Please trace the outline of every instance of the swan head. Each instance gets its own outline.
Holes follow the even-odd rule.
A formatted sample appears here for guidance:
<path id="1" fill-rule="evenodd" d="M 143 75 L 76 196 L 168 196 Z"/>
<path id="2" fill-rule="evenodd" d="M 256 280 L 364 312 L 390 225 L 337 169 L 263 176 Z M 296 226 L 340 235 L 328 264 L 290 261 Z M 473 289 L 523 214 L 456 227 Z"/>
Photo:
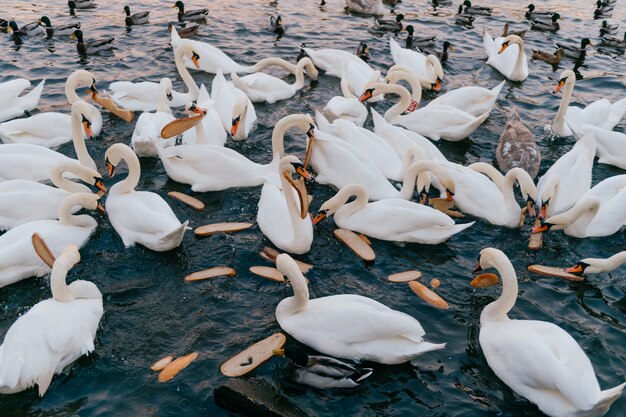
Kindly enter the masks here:
<path id="1" fill-rule="evenodd" d="M 519 46 L 520 50 L 523 50 L 524 44 L 524 42 L 522 38 L 516 35 L 510 35 L 505 38 L 505 39 L 498 53 L 499 54 L 503 53 L 511 44 L 516 44 Z"/>
<path id="2" fill-rule="evenodd" d="M 74 167 L 68 167 L 68 171 L 72 172 L 79 176 L 80 179 L 85 183 L 95 187 L 101 195 L 106 194 L 107 190 L 106 186 L 105 186 L 101 175 L 96 171 L 88 167 L 81 165 L 82 164 L 71 163 Z"/>
<path id="3" fill-rule="evenodd" d="M 132 149 L 126 145 L 121 143 L 117 143 L 110 146 L 107 150 L 105 154 L 105 161 L 109 174 L 109 178 L 114 177 L 116 168 L 122 159 L 133 158 L 133 155 L 138 164 L 138 159 L 136 155 Z"/>
<path id="4" fill-rule="evenodd" d="M 474 274 L 475 273 L 491 268 L 498 268 L 501 259 L 506 258 L 508 259 L 502 251 L 498 249 L 489 247 L 481 250 L 479 255 L 477 259 L 478 263 L 474 270 Z"/>
<path id="5" fill-rule="evenodd" d="M 363 185 L 357 184 L 350 184 L 340 189 L 337 194 L 322 204 L 313 220 L 313 225 L 317 224 L 326 218 L 332 216 L 339 208 L 343 206 L 350 197 L 355 195 L 359 198 L 363 198 L 367 201 L 368 199 L 367 190 Z"/>
<path id="6" fill-rule="evenodd" d="M 247 96 L 244 95 L 237 101 L 234 107 L 233 111 L 231 128 L 230 133 L 231 137 L 236 137 L 240 124 L 245 116 L 249 105 Z"/>
<path id="7" fill-rule="evenodd" d="M 194 101 L 195 102 L 190 102 L 185 105 L 185 112 L 190 115 L 195 115 L 193 114 L 201 115 L 203 116 L 207 114 L 207 109 L 205 109 L 197 105 L 198 104 Z"/>
<path id="8" fill-rule="evenodd" d="M 575 82 L 576 78 L 575 73 L 571 70 L 566 70 L 562 72 L 559 80 L 556 87 L 554 88 L 553 93 L 554 94 L 558 93 L 565 85 L 567 83 Z"/>
<path id="9" fill-rule="evenodd" d="M 201 55 L 196 52 L 191 44 L 185 43 L 176 48 L 176 53 L 181 54 L 188 57 L 193 63 L 196 69 L 200 69 L 200 63 Z"/>
<path id="10" fill-rule="evenodd" d="M 299 175 L 307 180 L 313 180 L 313 176 L 306 170 L 304 166 L 301 162 L 296 156 L 290 155 L 285 155 L 280 161 L 279 167 L 281 172 L 286 173 L 289 175 L 295 174 Z"/>
<path id="11" fill-rule="evenodd" d="M 170 79 L 166 77 L 165 77 L 160 80 L 160 89 L 166 96 L 168 101 L 172 101 L 173 99 L 173 92 L 172 94 L 173 88 L 172 83 Z"/>
<path id="12" fill-rule="evenodd" d="M 89 87 L 90 91 L 97 94 L 96 81 L 94 75 L 90 72 L 82 69 L 74 71 L 66 80 L 66 85 L 70 87 L 75 89 L 81 87 Z"/>
<path id="13" fill-rule="evenodd" d="M 578 275 L 582 275 L 586 273 L 598 273 L 604 271 L 597 268 L 598 267 L 593 267 L 592 264 L 596 260 L 592 258 L 589 258 L 579 261 L 575 266 L 565 269 L 566 272 Z"/>
<path id="14" fill-rule="evenodd" d="M 600 199 L 593 197 L 589 197 L 580 200 L 570 209 L 562 213 L 549 217 L 545 220 L 541 220 L 540 224 L 532 228 L 532 233 L 546 232 L 550 230 L 561 230 L 566 229 L 584 217 L 591 219 L 596 215 L 600 208 L 601 203 Z"/>
<path id="15" fill-rule="evenodd" d="M 444 76 L 443 68 L 439 59 L 437 56 L 431 54 L 426 57 L 426 63 L 431 65 L 434 71 L 435 77 L 435 82 L 431 83 L 431 89 L 435 91 L 440 91 L 441 87 L 442 80 Z"/>
<path id="16" fill-rule="evenodd" d="M 82 125 L 86 135 L 89 139 L 93 137 L 93 133 L 91 128 L 92 122 L 95 118 L 95 109 L 83 100 L 77 100 L 72 106 L 71 113 L 73 117 L 78 117 Z"/>

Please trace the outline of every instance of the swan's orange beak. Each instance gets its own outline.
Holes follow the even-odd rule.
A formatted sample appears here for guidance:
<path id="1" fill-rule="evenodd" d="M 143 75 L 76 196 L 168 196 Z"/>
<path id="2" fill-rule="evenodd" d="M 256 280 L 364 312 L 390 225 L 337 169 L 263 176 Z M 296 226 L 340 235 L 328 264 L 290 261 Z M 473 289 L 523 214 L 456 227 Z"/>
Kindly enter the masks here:
<path id="1" fill-rule="evenodd" d="M 579 262 L 576 266 L 568 268 L 565 269 L 566 272 L 574 274 L 582 274 L 584 271 L 583 267 Z"/>
<path id="2" fill-rule="evenodd" d="M 192 55 L 191 59 L 194 64 L 196 68 L 197 69 L 201 68 L 200 67 L 199 61 L 200 57 L 196 52 L 193 52 Z"/>
<path id="3" fill-rule="evenodd" d="M 325 210 L 321 211 L 320 210 L 314 218 L 313 218 L 312 222 L 315 226 L 317 224 L 326 218 L 326 215 L 327 211 Z"/>
<path id="4" fill-rule="evenodd" d="M 533 227 L 532 232 L 534 234 L 542 232 L 546 232 L 549 231 L 552 225 L 548 223 L 541 222 L 539 225 Z"/>
<path id="5" fill-rule="evenodd" d="M 297 173 L 305 179 L 310 181 L 314 179 L 314 177 L 303 167 L 305 166 L 299 166 L 296 170 Z"/>
<path id="6" fill-rule="evenodd" d="M 107 189 L 104 184 L 102 179 L 100 178 L 96 180 L 94 185 L 100 190 L 103 194 L 107 192 Z"/>
<path id="7" fill-rule="evenodd" d="M 435 91 L 440 91 L 441 87 L 441 79 L 438 77 L 437 76 L 436 82 L 431 85 L 431 89 Z"/>
<path id="8" fill-rule="evenodd" d="M 98 211 L 103 214 L 107 212 L 106 211 L 105 208 L 101 202 L 98 202 L 97 209 L 96 207 L 97 211 Z"/>
<path id="9" fill-rule="evenodd" d="M 241 116 L 238 116 L 232 120 L 232 124 L 230 132 L 231 137 L 234 137 L 237 133 L 240 121 Z"/>
<path id="10" fill-rule="evenodd" d="M 108 158 L 106 158 L 106 165 L 108 170 L 109 176 L 109 178 L 113 177 L 115 173 L 115 166 L 110 162 Z"/>
<path id="11" fill-rule="evenodd" d="M 368 89 L 360 96 L 359 101 L 362 103 L 368 100 L 373 97 L 372 90 L 373 89 Z"/>
<path id="12" fill-rule="evenodd" d="M 92 131 L 90 122 L 84 118 L 83 117 L 83 122 L 82 122 L 86 136 L 90 139 L 93 138 L 93 131 Z"/>
<path id="13" fill-rule="evenodd" d="M 562 89 L 565 84 L 566 79 L 560 79 L 556 87 L 554 88 L 553 93 L 554 94 L 558 93 Z"/>
<path id="14" fill-rule="evenodd" d="M 500 54 L 509 46 L 509 42 L 504 42 L 501 47 L 499 51 L 498 50 L 498 54 Z"/>
<path id="15" fill-rule="evenodd" d="M 450 190 L 446 189 L 446 200 L 449 201 L 453 201 L 454 199 L 454 192 L 453 194 Z"/>
<path id="16" fill-rule="evenodd" d="M 479 272 L 483 270 L 481 266 L 480 261 L 478 261 L 477 265 L 473 271 L 473 273 L 475 273 Z"/>

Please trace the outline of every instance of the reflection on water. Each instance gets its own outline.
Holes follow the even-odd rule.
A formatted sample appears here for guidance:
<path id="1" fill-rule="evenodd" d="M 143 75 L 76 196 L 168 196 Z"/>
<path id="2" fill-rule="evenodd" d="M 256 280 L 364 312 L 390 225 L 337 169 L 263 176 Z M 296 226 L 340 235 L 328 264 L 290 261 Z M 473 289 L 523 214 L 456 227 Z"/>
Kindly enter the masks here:
<path id="1" fill-rule="evenodd" d="M 569 331 L 591 358 L 603 388 L 621 383 L 626 375 L 626 320 L 624 270 L 592 277 L 587 282 L 573 283 L 527 274 L 528 264 L 567 265 L 587 256 L 604 257 L 624 249 L 624 232 L 603 239 L 576 239 L 551 231 L 540 253 L 527 251 L 528 230 L 510 230 L 479 223 L 439 246 L 403 245 L 374 241 L 378 261 L 366 267 L 332 236 L 332 220 L 318 225 L 312 251 L 301 259 L 316 266 L 309 274 L 311 297 L 343 293 L 363 294 L 420 319 L 430 341 L 448 343 L 446 350 L 423 355 L 417 370 L 409 365 L 385 366 L 370 364 L 375 373 L 359 388 L 349 391 L 322 391 L 296 386 L 285 379 L 285 360 L 276 357 L 256 370 L 252 376 L 265 379 L 310 415 L 535 416 L 538 409 L 511 392 L 488 368 L 477 341 L 481 308 L 499 295 L 499 288 L 476 290 L 468 285 L 477 254 L 485 246 L 498 246 L 512 259 L 520 278 L 520 296 L 511 317 L 553 321 Z M 273 316 L 276 304 L 291 293 L 290 287 L 262 280 L 247 273 L 249 266 L 266 264 L 257 253 L 268 243 L 256 227 L 237 234 L 197 238 L 189 232 L 180 248 L 162 255 L 139 248 L 125 249 L 105 217 L 99 217 L 100 227 L 81 252 L 82 260 L 68 277 L 94 280 L 104 294 L 105 311 L 93 356 L 80 359 L 65 375 L 57 376 L 43 399 L 32 391 L 0 398 L 0 415 L 23 416 L 79 415 L 84 416 L 141 416 L 226 415 L 213 401 L 213 390 L 226 380 L 218 371 L 220 363 L 247 345 L 280 329 Z M 125 28 L 122 2 L 98 2 L 97 7 L 70 14 L 65 1 L 57 0 L 48 4 L 4 1 L 5 13 L 23 25 L 47 14 L 54 26 L 80 20 L 86 40 L 115 36 L 114 51 L 80 58 L 73 42 L 65 37 L 16 39 L 0 33 L 0 82 L 18 76 L 35 81 L 47 79 L 39 110 L 69 111 L 62 87 L 69 72 L 82 67 L 95 73 L 99 89 L 116 80 L 158 80 L 164 76 L 172 77 L 176 89 L 185 88 L 175 69 L 166 24 L 177 20 L 171 1 L 144 1 L 131 5 L 133 13 L 150 9 L 150 24 Z M 362 40 L 369 44 L 372 67 L 384 70 L 391 65 L 387 34 L 372 31 L 373 18 L 345 14 L 342 1 L 300 1 L 186 2 L 187 9 L 209 7 L 209 17 L 196 38 L 213 44 L 246 65 L 265 57 L 279 56 L 294 62 L 302 42 L 315 49 L 329 47 L 353 51 Z M 458 143 L 441 142 L 437 145 L 449 159 L 466 165 L 480 160 L 493 163 L 495 148 L 510 107 L 515 107 L 537 137 L 543 158 L 541 174 L 574 143 L 572 138 L 550 140 L 543 130 L 557 111 L 561 96 L 550 94 L 562 70 L 576 65 L 565 57 L 556 71 L 542 62 L 529 62 L 530 78 L 521 84 L 507 83 L 489 120 L 468 140 Z M 513 30 L 524 29 L 525 4 L 518 2 L 480 1 L 495 8 L 494 17 L 477 17 L 473 29 L 454 25 L 455 8 L 441 8 L 441 14 L 428 13 L 432 6 L 424 0 L 396 5 L 420 35 L 437 35 L 436 50 L 447 39 L 456 47 L 445 67 L 444 92 L 460 86 L 474 84 L 492 88 L 503 78 L 483 61 L 482 27 L 497 35 L 507 21 Z M 338 79 L 322 76 L 288 101 L 256 106 L 260 124 L 246 142 L 227 145 L 256 161 L 269 162 L 271 129 L 280 118 L 295 112 L 311 113 L 340 92 Z M 584 105 L 603 97 L 613 101 L 626 96 L 623 51 L 599 47 L 590 49 L 578 75 L 573 101 Z M 192 226 L 221 221 L 255 221 L 260 188 L 199 194 L 207 208 L 201 213 L 168 199 L 180 220 L 189 219 Z M 532 47 L 552 52 L 555 40 L 576 44 L 585 35 L 597 43 L 600 21 L 592 21 L 593 2 L 541 1 L 541 9 L 557 10 L 562 17 L 561 29 L 557 34 L 529 31 L 526 35 L 527 55 Z M 33 304 L 50 296 L 46 279 L 32 279 L 0 289 L 0 335 Z M 406 285 L 388 283 L 387 274 L 417 268 L 427 280 L 437 276 L 442 284 L 438 292 L 452 305 L 448 311 L 435 310 L 418 300 Z M 105 113 L 103 133 L 87 145 L 102 171 L 104 150 L 114 142 L 129 142 L 133 127 Z M 139 188 L 163 194 L 172 190 L 189 192 L 189 188 L 168 179 L 159 160 L 143 159 Z M 159 384 L 149 367 L 157 358 L 198 351 L 201 356 L 170 383 Z M 230 265 L 239 272 L 235 277 L 185 285 L 183 275 L 216 265 Z M 335 193 L 326 186 L 313 186 L 313 211 Z M 286 151 L 303 155 L 304 135 L 287 135 Z M 609 176 L 625 173 L 615 167 L 594 166 L 594 184 Z M 277 40 L 268 18 L 281 14 L 287 33 Z M 626 416 L 626 397 L 615 402 L 609 416 Z M 613 20 L 624 22 L 626 5 L 620 1 L 613 14 Z M 196 81 L 210 86 L 212 75 L 192 71 Z M 385 111 L 390 103 L 377 103 L 376 110 Z M 425 102 L 436 96 L 431 92 L 424 92 Z M 70 144 L 60 149 L 72 155 Z M 616 128 L 624 132 L 624 121 Z"/>

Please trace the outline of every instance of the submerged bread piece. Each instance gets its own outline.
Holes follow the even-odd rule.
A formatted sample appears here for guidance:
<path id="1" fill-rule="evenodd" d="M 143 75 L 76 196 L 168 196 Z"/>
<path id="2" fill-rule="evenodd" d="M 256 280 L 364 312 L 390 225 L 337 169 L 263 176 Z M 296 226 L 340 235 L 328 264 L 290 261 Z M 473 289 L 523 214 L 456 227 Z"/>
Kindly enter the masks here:
<path id="1" fill-rule="evenodd" d="M 230 267 L 222 267 L 215 267 L 195 272 L 186 276 L 184 279 L 185 282 L 192 282 L 205 280 L 216 277 L 223 276 L 231 277 L 236 274 L 236 270 Z"/>

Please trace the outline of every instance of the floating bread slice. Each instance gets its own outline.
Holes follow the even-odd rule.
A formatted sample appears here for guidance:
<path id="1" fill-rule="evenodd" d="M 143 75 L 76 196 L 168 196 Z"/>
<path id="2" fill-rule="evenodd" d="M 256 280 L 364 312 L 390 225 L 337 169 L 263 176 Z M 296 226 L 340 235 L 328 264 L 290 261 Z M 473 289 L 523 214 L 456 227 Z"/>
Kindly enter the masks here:
<path id="1" fill-rule="evenodd" d="M 150 368 L 151 370 L 156 371 L 160 371 L 162 370 L 169 364 L 173 361 L 173 356 L 170 355 L 163 358 L 153 364 Z"/>
<path id="2" fill-rule="evenodd" d="M 132 122 L 134 118 L 134 112 L 126 109 L 120 108 L 110 97 L 101 96 L 95 92 L 91 92 L 90 95 L 94 102 L 95 102 L 115 115 L 128 123 Z"/>
<path id="3" fill-rule="evenodd" d="M 167 124 L 162 128 L 160 136 L 164 139 L 168 139 L 177 136 L 194 127 L 203 119 L 205 115 L 203 113 L 202 115 L 198 114 L 190 117 L 179 118 L 172 121 Z"/>
<path id="4" fill-rule="evenodd" d="M 563 268 L 552 267 L 548 266 L 539 265 L 535 265 L 537 264 L 528 266 L 528 270 L 534 273 L 547 276 L 556 277 L 572 281 L 583 281 L 585 278 L 581 276 L 575 275 L 565 271 Z"/>
<path id="5" fill-rule="evenodd" d="M 269 247 L 264 247 L 260 254 L 261 257 L 271 262 L 275 263 L 276 258 L 280 253 L 274 249 Z M 313 265 L 298 260 L 294 260 L 299 267 L 302 273 L 305 274 L 309 272 L 313 267 Z"/>
<path id="6" fill-rule="evenodd" d="M 493 286 L 498 284 L 498 276 L 493 273 L 484 273 L 475 277 L 470 283 L 472 287 L 479 288 L 484 288 Z"/>
<path id="7" fill-rule="evenodd" d="M 254 225 L 250 223 L 236 222 L 231 223 L 217 223 L 201 226 L 195 229 L 194 232 L 197 236 L 209 236 L 218 233 L 230 233 L 244 230 L 252 227 Z"/>
<path id="8" fill-rule="evenodd" d="M 175 191 L 170 191 L 167 195 L 178 200 L 192 207 L 197 210 L 202 210 L 206 207 L 203 202 L 193 197 L 183 193 Z"/>
<path id="9" fill-rule="evenodd" d="M 158 378 L 159 382 L 166 382 L 172 379 L 181 371 L 192 363 L 198 356 L 198 352 L 194 352 L 184 356 L 176 359 L 167 365 L 163 369 L 159 374 Z"/>
<path id="10" fill-rule="evenodd" d="M 336 229 L 334 232 L 335 237 L 347 246 L 359 257 L 365 261 L 370 262 L 375 260 L 375 254 L 371 247 L 357 234 L 350 230 L 346 229 Z"/>
<path id="11" fill-rule="evenodd" d="M 534 250 L 539 250 L 542 246 L 543 245 L 542 238 L 542 232 L 538 232 L 540 233 L 531 233 L 530 239 L 529 241 L 528 248 Z M 540 225 L 540 221 L 539 217 L 537 217 L 534 222 L 534 226 L 538 226 Z"/>
<path id="12" fill-rule="evenodd" d="M 388 276 L 388 280 L 392 282 L 399 283 L 407 282 L 412 281 L 418 279 L 422 276 L 422 272 L 415 270 L 409 270 L 403 272 L 392 274 Z"/>
<path id="13" fill-rule="evenodd" d="M 451 209 L 455 207 L 455 201 L 450 201 L 445 198 L 431 198 L 429 202 L 431 206 L 435 209 L 440 211 L 452 217 L 458 218 L 462 218 L 465 216 L 461 212 Z"/>
<path id="14" fill-rule="evenodd" d="M 422 299 L 434 307 L 442 309 L 448 309 L 449 307 L 448 303 L 436 293 L 424 285 L 417 281 L 410 281 L 408 284 L 412 291 Z"/>
<path id="15" fill-rule="evenodd" d="M 219 367 L 223 375 L 231 377 L 238 377 L 247 374 L 272 357 L 274 350 L 282 348 L 286 341 L 286 336 L 280 332 L 275 334 L 254 344 L 225 362 Z"/>
<path id="16" fill-rule="evenodd" d="M 51 268 L 52 268 L 56 259 L 52 253 L 47 245 L 38 233 L 34 233 L 31 238 L 34 249 L 43 262 Z"/>
<path id="17" fill-rule="evenodd" d="M 286 282 L 284 275 L 277 269 L 272 267 L 260 266 L 253 266 L 249 268 L 250 272 L 254 274 L 273 281 L 280 282 Z"/>
<path id="18" fill-rule="evenodd" d="M 236 270 L 232 268 L 228 267 L 215 267 L 195 272 L 184 277 L 184 282 L 192 282 L 205 280 L 216 277 L 223 276 L 231 277 L 236 274 Z"/>

